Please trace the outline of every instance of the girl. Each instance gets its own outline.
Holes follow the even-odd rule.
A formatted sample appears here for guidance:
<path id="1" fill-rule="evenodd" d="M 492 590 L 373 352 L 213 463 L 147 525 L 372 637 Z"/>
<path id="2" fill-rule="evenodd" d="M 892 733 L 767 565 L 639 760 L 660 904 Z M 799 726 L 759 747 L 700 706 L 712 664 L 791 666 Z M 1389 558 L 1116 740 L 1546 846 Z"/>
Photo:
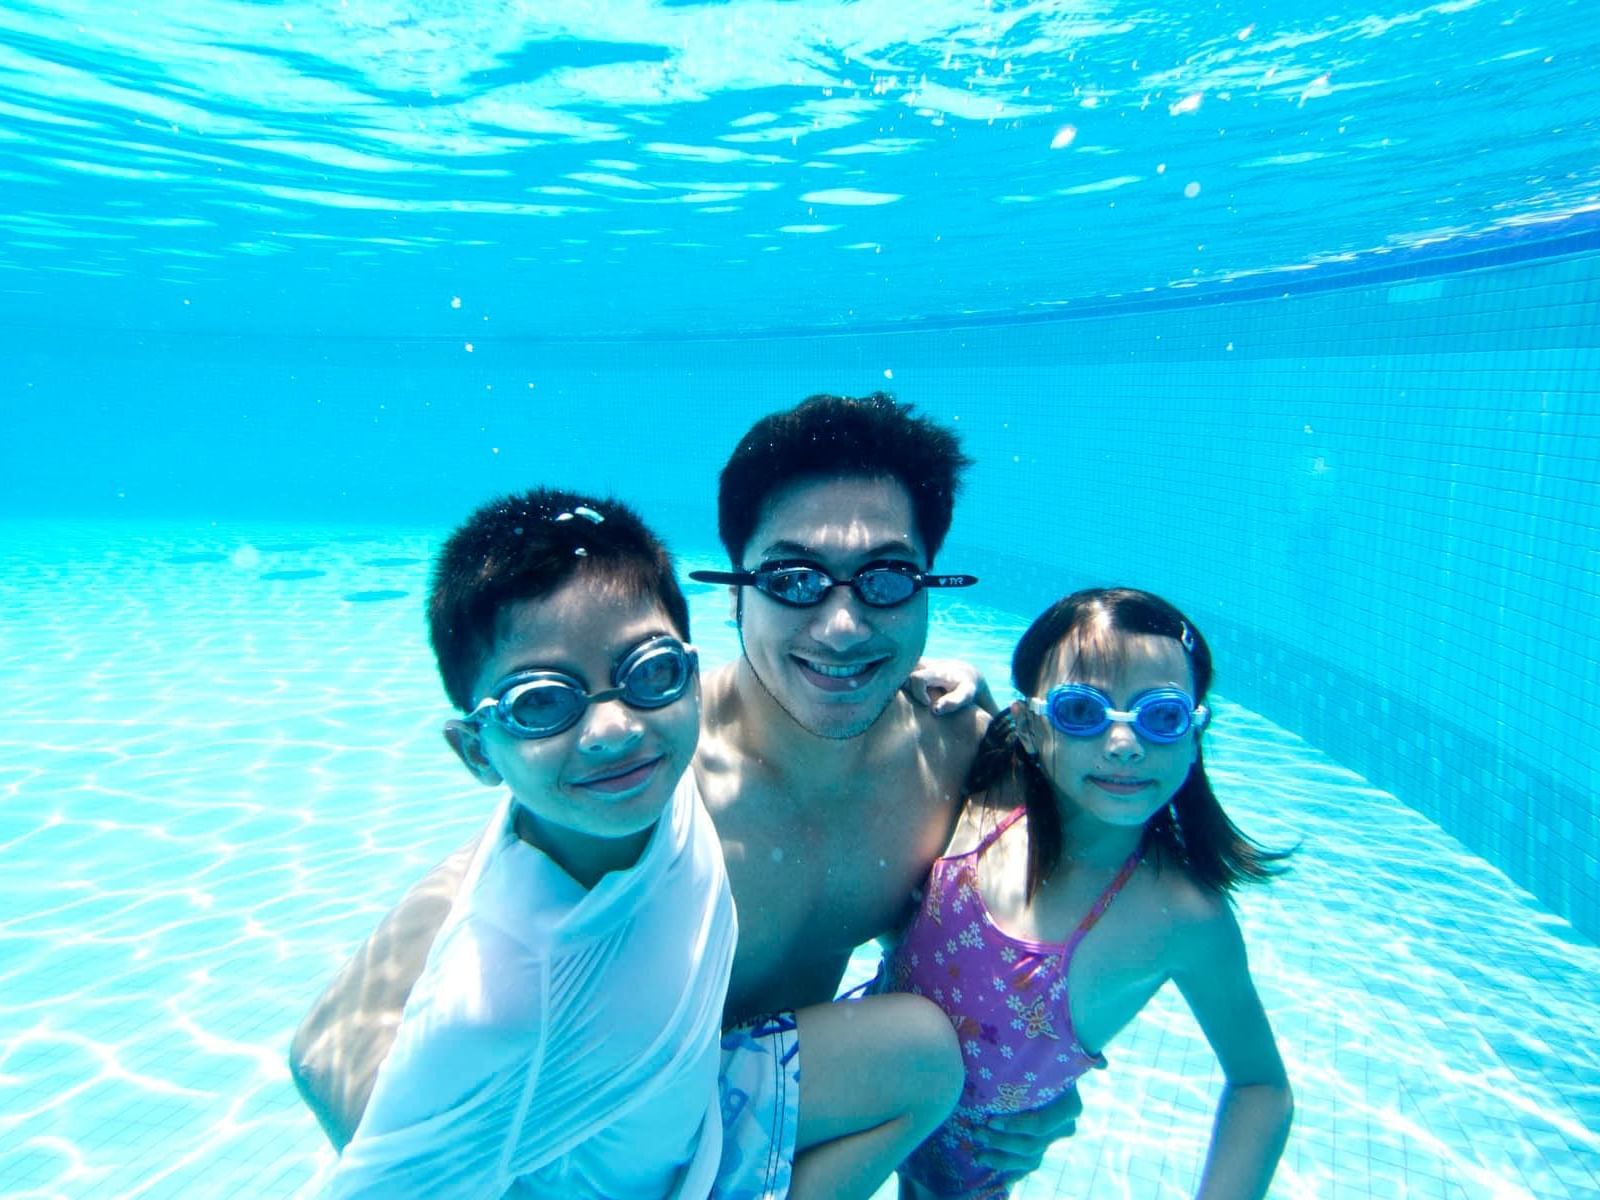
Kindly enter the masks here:
<path id="1" fill-rule="evenodd" d="M 1013 658 L 1013 683 L 1024 697 L 991 723 L 966 782 L 967 805 L 945 856 L 935 862 L 913 921 L 887 961 L 888 988 L 926 996 L 945 1008 L 961 1040 L 968 1076 L 956 1113 L 901 1167 L 902 1197 L 1004 1198 L 1017 1178 L 976 1162 L 973 1129 L 993 1116 L 1041 1107 L 1056 1099 L 1089 1069 L 1106 1066 L 1098 1050 L 1137 1014 L 1168 979 L 1177 983 L 1227 1076 L 1199 1192 L 1205 1198 L 1263 1196 L 1286 1137 L 1292 1110 L 1290 1087 L 1252 980 L 1228 894 L 1239 881 L 1266 881 L 1286 854 L 1265 851 L 1243 836 L 1222 810 L 1207 779 L 1199 746 L 1213 664 L 1205 641 L 1179 610 L 1150 593 L 1122 588 L 1079 591 L 1052 606 L 1024 633 Z"/>

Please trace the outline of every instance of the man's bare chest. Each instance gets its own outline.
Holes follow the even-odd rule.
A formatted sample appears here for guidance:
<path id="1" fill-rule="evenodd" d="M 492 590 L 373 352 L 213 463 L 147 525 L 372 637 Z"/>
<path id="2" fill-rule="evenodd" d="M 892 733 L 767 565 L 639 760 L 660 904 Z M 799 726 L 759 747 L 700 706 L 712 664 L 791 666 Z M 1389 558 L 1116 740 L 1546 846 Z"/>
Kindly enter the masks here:
<path id="1" fill-rule="evenodd" d="M 890 930 L 904 916 L 908 900 L 943 845 L 955 799 L 936 795 L 926 780 L 916 779 L 912 788 L 900 787 L 812 796 L 762 794 L 748 788 L 718 811 L 718 825 L 741 923 L 753 940 L 783 942 L 801 928 L 828 946 L 850 948 Z"/>

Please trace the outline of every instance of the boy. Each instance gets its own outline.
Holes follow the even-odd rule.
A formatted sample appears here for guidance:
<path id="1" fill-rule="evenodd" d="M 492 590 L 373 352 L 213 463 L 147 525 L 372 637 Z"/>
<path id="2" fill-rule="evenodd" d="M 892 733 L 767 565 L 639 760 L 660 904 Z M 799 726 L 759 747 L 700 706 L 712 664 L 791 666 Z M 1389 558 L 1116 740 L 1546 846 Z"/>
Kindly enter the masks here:
<path id="1" fill-rule="evenodd" d="M 896 1081 L 817 1088 L 806 1095 L 822 1116 L 807 1146 L 722 1146 L 718 1037 L 735 941 L 735 918 L 718 843 L 688 767 L 699 736 L 699 689 L 686 605 L 664 548 L 627 507 L 563 492 L 537 491 L 487 504 L 450 537 L 436 563 L 429 614 L 433 645 L 447 693 L 466 716 L 448 723 L 445 737 L 476 779 L 507 785 L 409 1001 L 363 1118 L 331 1182 L 333 1196 L 732 1197 L 751 1193 L 737 1163 L 770 1177 L 770 1158 L 803 1149 L 791 1195 L 867 1195 L 948 1110 L 959 1084 L 959 1060 L 948 1025 L 934 1010 L 863 1001 L 823 1054 L 905 1053 L 918 1065 Z"/>

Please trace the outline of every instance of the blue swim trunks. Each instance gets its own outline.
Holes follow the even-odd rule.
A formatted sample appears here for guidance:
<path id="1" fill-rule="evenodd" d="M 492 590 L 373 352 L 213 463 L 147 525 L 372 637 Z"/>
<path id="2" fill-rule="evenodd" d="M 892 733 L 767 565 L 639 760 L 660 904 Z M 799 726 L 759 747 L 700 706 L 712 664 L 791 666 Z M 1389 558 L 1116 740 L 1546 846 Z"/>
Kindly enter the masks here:
<path id="1" fill-rule="evenodd" d="M 719 1083 L 723 1129 L 722 1159 L 711 1195 L 713 1200 L 781 1200 L 788 1195 L 796 1149 L 799 1106 L 799 1039 L 794 1011 L 786 1011 L 746 1022 L 724 1033 Z"/>

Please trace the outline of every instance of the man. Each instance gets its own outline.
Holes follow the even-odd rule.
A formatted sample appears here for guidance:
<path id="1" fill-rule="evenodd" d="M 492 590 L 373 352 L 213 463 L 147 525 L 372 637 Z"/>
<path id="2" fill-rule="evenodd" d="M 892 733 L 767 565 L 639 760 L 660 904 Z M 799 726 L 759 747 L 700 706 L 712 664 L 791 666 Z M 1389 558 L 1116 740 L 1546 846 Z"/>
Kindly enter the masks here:
<path id="1" fill-rule="evenodd" d="M 860 400 L 820 395 L 758 422 L 740 442 L 721 475 L 718 530 L 735 570 L 709 576 L 732 585 L 743 654 L 704 679 L 703 733 L 692 766 L 720 837 L 739 916 L 740 934 L 724 1016 L 729 1035 L 772 1063 L 768 1090 L 793 1097 L 797 1068 L 792 1010 L 832 1000 L 854 947 L 893 932 L 908 914 L 909 898 L 947 842 L 958 808 L 962 782 L 987 718 L 975 707 L 938 717 L 902 690 L 927 640 L 928 589 L 964 585 L 971 577 L 933 575 L 930 568 L 949 528 L 964 457 L 955 436 L 880 393 Z M 291 1054 L 296 1083 L 336 1144 L 343 1145 L 357 1123 L 409 992 L 470 856 L 470 847 L 454 856 L 405 896 L 301 1024 Z M 987 1160 L 1002 1170 L 1036 1167 L 1051 1137 L 1070 1132 L 1079 1106 L 1071 1094 L 1054 1108 L 990 1127 Z M 766 1103 L 753 1082 L 723 1108 L 758 1110 Z M 850 1063 L 806 1059 L 808 1072 L 848 1071 Z"/>

